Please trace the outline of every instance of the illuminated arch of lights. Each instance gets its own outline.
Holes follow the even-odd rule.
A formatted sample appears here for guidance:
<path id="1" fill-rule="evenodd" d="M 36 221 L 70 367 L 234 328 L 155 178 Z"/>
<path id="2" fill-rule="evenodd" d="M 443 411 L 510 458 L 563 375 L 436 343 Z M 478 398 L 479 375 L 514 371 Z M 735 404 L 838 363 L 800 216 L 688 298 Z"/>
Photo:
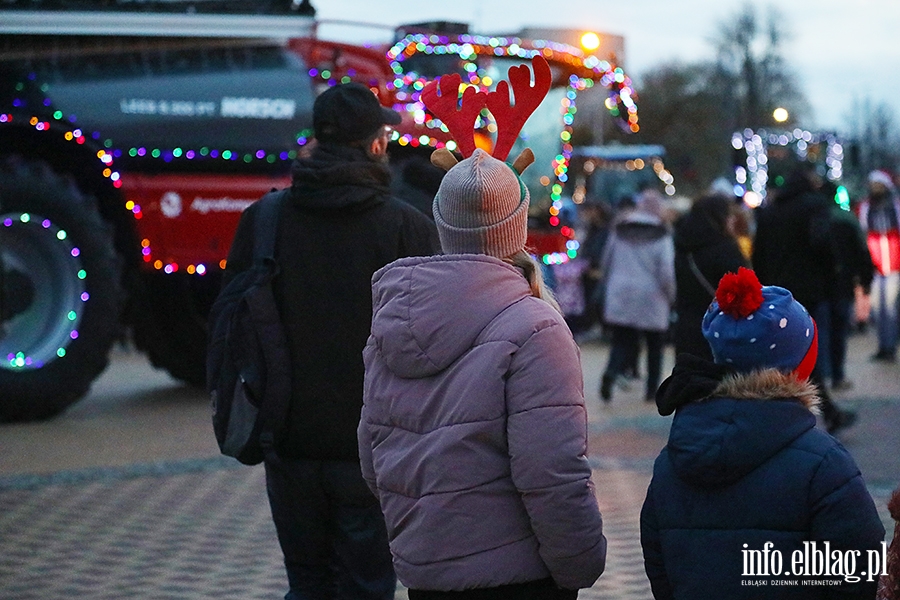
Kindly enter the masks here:
<path id="1" fill-rule="evenodd" d="M 734 195 L 742 198 L 749 207 L 757 207 L 766 200 L 769 180 L 769 165 L 768 148 L 774 146 L 786 147 L 791 146 L 797 158 L 802 161 L 810 160 L 812 148 L 825 144 L 824 174 L 829 180 L 835 182 L 843 177 L 843 148 L 840 138 L 832 132 L 816 133 L 798 128 L 788 131 L 768 131 L 763 129 L 756 131 L 748 129 L 732 134 L 732 147 L 736 150 L 744 150 L 746 154 L 746 162 L 734 166 Z"/>
<path id="2" fill-rule="evenodd" d="M 563 127 L 560 136 L 560 151 L 552 160 L 551 166 L 556 180 L 549 186 L 551 203 L 548 219 L 549 224 L 568 238 L 565 252 L 548 254 L 541 257 L 545 264 L 559 264 L 577 256 L 578 243 L 571 228 L 560 227 L 559 214 L 562 208 L 562 194 L 573 150 L 571 142 L 578 92 L 592 88 L 597 82 L 610 90 L 605 104 L 610 113 L 619 120 L 628 131 L 639 132 L 637 108 L 632 82 L 622 69 L 570 45 L 542 40 L 524 41 L 520 38 L 492 37 L 465 34 L 453 37 L 434 34 L 410 34 L 396 43 L 386 54 L 396 78 L 387 85 L 394 91 L 398 103 L 394 109 L 411 114 L 415 123 L 431 130 L 439 130 L 443 135 L 414 134 L 394 132 L 393 140 L 403 146 L 426 146 L 456 150 L 455 141 L 443 141 L 449 134 L 447 127 L 428 113 L 419 97 L 429 78 L 405 67 L 404 62 L 417 54 L 436 55 L 457 55 L 463 62 L 464 77 L 463 84 L 487 92 L 494 83 L 487 71 L 476 62 L 479 56 L 515 57 L 527 60 L 538 54 L 552 62 L 565 64 L 573 73 L 569 76 L 566 93 L 560 105 Z M 476 128 L 486 127 L 490 130 L 491 125 L 482 114 L 475 123 Z"/>

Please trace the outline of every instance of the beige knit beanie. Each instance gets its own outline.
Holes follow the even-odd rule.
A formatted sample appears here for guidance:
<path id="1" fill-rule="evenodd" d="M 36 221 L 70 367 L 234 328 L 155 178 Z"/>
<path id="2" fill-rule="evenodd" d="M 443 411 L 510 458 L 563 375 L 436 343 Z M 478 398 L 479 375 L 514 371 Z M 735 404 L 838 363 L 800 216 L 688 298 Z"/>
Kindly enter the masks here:
<path id="1" fill-rule="evenodd" d="M 476 149 L 470 157 L 461 161 L 450 169 L 443 179 L 433 204 L 433 212 L 443 251 L 448 254 L 484 254 L 504 259 L 523 249 L 526 243 L 529 194 L 527 189 L 510 166 L 480 149 Z"/>

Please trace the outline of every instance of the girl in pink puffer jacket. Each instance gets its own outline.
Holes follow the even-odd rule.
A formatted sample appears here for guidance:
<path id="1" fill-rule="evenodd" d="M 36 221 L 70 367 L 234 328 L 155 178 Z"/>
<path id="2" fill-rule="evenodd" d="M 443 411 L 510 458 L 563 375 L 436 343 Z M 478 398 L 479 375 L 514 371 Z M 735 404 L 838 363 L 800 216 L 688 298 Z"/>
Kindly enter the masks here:
<path id="1" fill-rule="evenodd" d="M 374 324 L 363 358 L 366 366 L 364 404 L 358 431 L 362 474 L 380 500 L 386 520 L 395 569 L 411 600 L 461 597 L 478 589 L 478 598 L 576 598 L 578 589 L 592 586 L 605 567 L 606 544 L 587 457 L 587 424 L 579 350 L 556 305 L 541 283 L 539 267 L 525 251 L 529 193 L 512 167 L 479 150 L 448 171 L 432 206 L 445 256 L 402 259 L 379 270 L 373 278 Z"/>

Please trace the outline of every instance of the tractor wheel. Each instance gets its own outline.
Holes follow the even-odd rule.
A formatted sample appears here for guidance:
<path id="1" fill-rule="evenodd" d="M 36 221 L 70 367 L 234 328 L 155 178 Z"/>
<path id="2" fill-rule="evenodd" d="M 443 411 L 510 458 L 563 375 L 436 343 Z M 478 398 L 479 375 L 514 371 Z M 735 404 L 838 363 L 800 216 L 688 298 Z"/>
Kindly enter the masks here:
<path id="1" fill-rule="evenodd" d="M 112 230 L 99 214 L 94 198 L 83 194 L 67 179 L 51 171 L 45 164 L 14 159 L 0 160 L 0 422 L 25 421 L 47 418 L 60 412 L 85 394 L 93 381 L 108 364 L 108 350 L 120 331 L 119 312 L 122 299 L 119 259 L 114 249 Z"/>

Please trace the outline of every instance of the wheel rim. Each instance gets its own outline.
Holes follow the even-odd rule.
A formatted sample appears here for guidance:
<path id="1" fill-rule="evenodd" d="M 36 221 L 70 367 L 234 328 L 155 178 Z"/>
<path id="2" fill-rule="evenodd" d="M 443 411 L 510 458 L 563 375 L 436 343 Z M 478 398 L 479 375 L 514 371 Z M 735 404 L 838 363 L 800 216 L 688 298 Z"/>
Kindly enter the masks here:
<path id="1" fill-rule="evenodd" d="M 0 369 L 23 370 L 40 368 L 52 361 L 65 356 L 67 349 L 79 335 L 78 329 L 89 295 L 86 289 L 87 274 L 82 265 L 79 249 L 71 243 L 65 231 L 45 217 L 27 213 L 8 213 L 0 215 L 0 267 L 4 272 L 2 293 L 4 305 L 16 311 L 0 324 Z"/>

